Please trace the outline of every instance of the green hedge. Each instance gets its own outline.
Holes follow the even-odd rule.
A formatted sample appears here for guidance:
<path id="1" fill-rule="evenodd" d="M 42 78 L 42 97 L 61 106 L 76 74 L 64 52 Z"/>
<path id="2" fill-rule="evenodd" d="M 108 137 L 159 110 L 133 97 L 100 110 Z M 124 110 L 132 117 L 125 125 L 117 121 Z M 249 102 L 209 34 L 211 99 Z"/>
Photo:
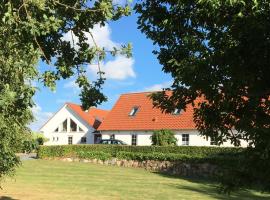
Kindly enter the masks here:
<path id="1" fill-rule="evenodd" d="M 164 147 L 156 146 L 138 146 L 104 145 L 58 145 L 56 146 L 40 146 L 38 150 L 38 157 L 41 158 L 64 157 L 75 157 L 82 158 L 107 160 L 113 157 L 130 160 L 165 160 L 176 161 L 176 160 L 200 162 L 201 161 L 208 161 L 215 162 L 218 160 L 224 160 L 225 157 L 227 162 L 229 159 L 237 159 L 239 154 L 244 150 L 241 148 L 215 147 L 208 147 L 186 146 L 168 146 Z"/>

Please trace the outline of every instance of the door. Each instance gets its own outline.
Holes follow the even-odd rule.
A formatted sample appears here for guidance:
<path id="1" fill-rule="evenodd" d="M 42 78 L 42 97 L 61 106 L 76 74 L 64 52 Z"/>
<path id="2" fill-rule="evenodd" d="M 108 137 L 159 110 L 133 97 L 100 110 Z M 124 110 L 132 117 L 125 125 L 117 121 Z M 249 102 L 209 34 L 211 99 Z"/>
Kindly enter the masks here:
<path id="1" fill-rule="evenodd" d="M 73 144 L 73 138 L 74 137 L 70 136 L 68 138 L 68 144 L 71 145 Z"/>
<path id="2" fill-rule="evenodd" d="M 102 138 L 102 135 L 100 134 L 94 134 L 94 144 L 98 144 Z"/>

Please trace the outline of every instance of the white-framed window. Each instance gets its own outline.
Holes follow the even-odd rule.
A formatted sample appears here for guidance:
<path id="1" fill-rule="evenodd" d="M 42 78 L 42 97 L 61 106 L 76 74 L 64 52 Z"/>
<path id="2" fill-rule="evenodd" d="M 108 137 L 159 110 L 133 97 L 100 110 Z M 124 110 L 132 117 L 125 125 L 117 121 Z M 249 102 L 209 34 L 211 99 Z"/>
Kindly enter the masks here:
<path id="1" fill-rule="evenodd" d="M 74 137 L 70 136 L 68 138 L 68 143 L 69 145 L 73 144 L 73 138 Z"/>
<path id="2" fill-rule="evenodd" d="M 113 133 L 111 136 L 110 134 L 110 139 L 113 140 L 115 139 L 115 135 Z"/>
<path id="3" fill-rule="evenodd" d="M 210 145 L 218 145 L 217 141 L 213 138 L 211 136 L 210 138 Z"/>
<path id="4" fill-rule="evenodd" d="M 182 134 L 182 145 L 189 145 L 189 134 Z"/>
<path id="5" fill-rule="evenodd" d="M 62 132 L 67 132 L 67 118 L 62 124 Z"/>
<path id="6" fill-rule="evenodd" d="M 135 145 L 136 147 L 137 143 L 137 135 L 136 134 L 132 134 L 131 143 L 131 145 Z"/>
<path id="7" fill-rule="evenodd" d="M 72 132 L 76 132 L 77 130 L 77 125 L 71 118 L 70 121 L 70 131 Z"/>
<path id="8" fill-rule="evenodd" d="M 87 138 L 85 137 L 81 137 L 81 143 L 84 144 L 87 142 Z"/>
<path id="9" fill-rule="evenodd" d="M 59 128 L 57 127 L 54 132 L 59 132 Z"/>
<path id="10" fill-rule="evenodd" d="M 129 116 L 135 116 L 139 109 L 139 107 L 138 106 L 134 106 L 131 111 L 130 110 Z"/>

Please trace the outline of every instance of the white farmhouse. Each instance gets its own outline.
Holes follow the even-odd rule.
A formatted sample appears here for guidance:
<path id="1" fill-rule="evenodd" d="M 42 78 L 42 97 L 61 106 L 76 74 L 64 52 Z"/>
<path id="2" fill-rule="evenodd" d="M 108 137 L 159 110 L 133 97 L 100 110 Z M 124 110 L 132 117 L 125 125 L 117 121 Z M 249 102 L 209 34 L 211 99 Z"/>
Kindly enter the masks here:
<path id="1" fill-rule="evenodd" d="M 150 92 L 144 92 L 140 93 L 130 93 L 121 95 L 117 102 L 97 130 L 101 133 L 103 139 L 116 138 L 130 145 L 151 145 L 151 141 L 150 137 L 154 130 L 167 129 L 174 131 L 175 135 L 178 140 L 177 144 L 180 145 L 203 146 L 209 146 L 217 144 L 209 138 L 204 137 L 199 135 L 199 133 L 196 129 L 193 120 L 193 109 L 192 105 L 188 105 L 185 111 L 177 109 L 171 114 L 162 113 L 160 109 L 154 108 L 151 99 L 149 98 Z M 223 146 L 234 146 L 228 141 L 223 144 Z M 244 141 L 240 145 L 245 146 L 248 144 Z"/>
<path id="2" fill-rule="evenodd" d="M 84 111 L 81 106 L 71 103 L 66 103 L 60 110 L 41 127 L 40 131 L 43 135 L 50 140 L 44 144 L 47 145 L 52 145 L 75 144 L 92 144 L 100 139 L 100 135 L 96 134 L 96 130 L 102 122 L 108 113 L 108 111 L 95 108 L 91 108 L 88 110 Z"/>
<path id="3" fill-rule="evenodd" d="M 185 111 L 177 109 L 173 112 L 169 114 L 165 114 L 159 108 L 153 108 L 152 100 L 148 97 L 152 92 L 142 92 L 140 93 L 132 93 L 122 94 L 110 112 L 108 111 L 94 108 L 84 111 L 81 106 L 71 103 L 66 103 L 40 130 L 49 141 L 45 145 L 81 144 L 95 144 L 101 139 L 118 139 L 130 145 L 151 145 L 151 136 L 155 130 L 168 129 L 174 131 L 175 135 L 178 140 L 177 144 L 180 145 L 203 146 L 209 146 L 217 144 L 209 138 L 201 136 L 195 127 L 193 120 L 193 109 L 192 105 L 188 105 Z M 234 146 L 228 141 L 223 144 L 223 146 Z M 240 146 L 247 146 L 247 142 L 242 141 Z"/>

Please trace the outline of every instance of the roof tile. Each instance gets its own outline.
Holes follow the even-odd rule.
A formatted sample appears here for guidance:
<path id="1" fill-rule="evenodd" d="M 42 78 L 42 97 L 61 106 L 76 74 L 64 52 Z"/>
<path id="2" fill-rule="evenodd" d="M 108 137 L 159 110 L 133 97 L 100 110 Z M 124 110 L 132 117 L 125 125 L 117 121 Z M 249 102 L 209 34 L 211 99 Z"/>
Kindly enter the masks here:
<path id="1" fill-rule="evenodd" d="M 135 93 L 125 94 L 121 95 L 111 111 L 109 113 L 106 118 L 99 127 L 98 130 L 104 131 L 107 130 L 149 130 L 170 129 L 174 130 L 183 129 L 195 129 L 195 125 L 193 121 L 193 109 L 192 105 L 187 105 L 186 110 L 178 115 L 167 114 L 162 112 L 159 108 L 153 108 L 152 100 L 148 97 L 151 92 L 144 92 L 142 93 Z M 128 116 L 133 107 L 138 106 L 139 109 L 135 116 Z"/>

